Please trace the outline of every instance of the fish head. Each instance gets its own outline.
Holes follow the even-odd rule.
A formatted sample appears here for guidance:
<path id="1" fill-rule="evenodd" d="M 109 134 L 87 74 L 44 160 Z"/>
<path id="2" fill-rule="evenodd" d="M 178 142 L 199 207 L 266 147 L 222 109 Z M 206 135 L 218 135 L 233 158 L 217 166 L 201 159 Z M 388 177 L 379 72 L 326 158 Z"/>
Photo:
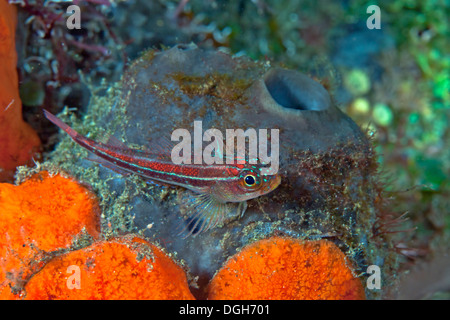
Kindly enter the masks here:
<path id="1" fill-rule="evenodd" d="M 240 202 L 256 198 L 265 194 L 269 193 L 277 188 L 281 182 L 281 178 L 279 174 L 268 175 L 263 173 L 261 169 L 257 167 L 244 167 L 238 171 L 236 178 L 225 183 L 218 184 L 215 189 L 216 196 L 226 202 Z"/>

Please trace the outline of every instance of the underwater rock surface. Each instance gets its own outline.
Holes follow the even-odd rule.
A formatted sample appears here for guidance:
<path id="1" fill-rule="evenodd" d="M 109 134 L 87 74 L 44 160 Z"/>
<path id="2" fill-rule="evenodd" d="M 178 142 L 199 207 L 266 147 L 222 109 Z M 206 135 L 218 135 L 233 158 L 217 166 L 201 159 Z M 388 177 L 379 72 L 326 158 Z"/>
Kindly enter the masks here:
<path id="1" fill-rule="evenodd" d="M 186 222 L 180 210 L 179 198 L 184 189 L 143 182 L 140 178 L 123 176 L 84 159 L 88 153 L 65 136 L 52 157 L 52 162 L 92 186 L 102 199 L 104 229 L 113 235 L 130 232 L 138 232 L 173 254 L 190 272 L 192 289 L 204 287 L 227 259 L 247 244 L 274 235 L 310 240 L 326 239 L 337 244 L 356 266 L 355 274 L 365 272 L 367 265 L 376 264 L 383 268 L 389 268 L 393 262 L 388 260 L 387 243 L 374 230 L 378 212 L 377 203 L 379 195 L 376 176 L 377 167 L 371 144 L 357 125 L 337 107 L 322 85 L 299 72 L 270 66 L 267 62 L 254 62 L 245 57 L 234 57 L 221 52 L 202 50 L 193 45 L 179 45 L 161 52 L 149 51 L 131 64 L 122 81 L 119 94 L 93 99 L 83 124 L 74 126 L 95 140 L 101 140 L 101 134 L 112 134 L 131 147 L 157 148 L 162 138 L 169 140 L 174 129 L 183 128 L 192 133 L 194 120 L 202 120 L 203 131 L 214 127 L 224 133 L 228 129 L 280 129 L 280 162 L 281 185 L 270 194 L 248 201 L 248 209 L 243 217 L 227 219 L 222 225 L 200 234 L 186 237 L 180 236 L 179 232 Z M 201 288 L 198 297 L 205 295 Z"/>

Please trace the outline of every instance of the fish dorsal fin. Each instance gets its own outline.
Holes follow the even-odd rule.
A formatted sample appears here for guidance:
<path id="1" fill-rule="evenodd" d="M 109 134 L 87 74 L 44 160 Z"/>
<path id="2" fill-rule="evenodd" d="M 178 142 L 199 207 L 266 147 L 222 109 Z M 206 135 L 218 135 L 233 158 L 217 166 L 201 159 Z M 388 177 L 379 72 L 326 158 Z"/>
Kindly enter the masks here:
<path id="1" fill-rule="evenodd" d="M 157 158 L 157 159 L 162 160 L 171 161 L 171 154 L 172 150 L 175 145 L 175 143 L 167 138 L 165 137 L 161 137 L 154 141 L 145 147 L 145 150 L 149 152 L 150 154 L 154 154 Z"/>
<path id="2" fill-rule="evenodd" d="M 124 150 L 134 151 L 138 154 L 145 154 L 150 157 L 156 159 L 167 161 L 171 161 L 171 153 L 174 143 L 166 138 L 158 138 L 157 141 L 151 143 L 146 145 L 135 147 L 128 146 L 123 142 L 119 139 L 112 135 L 101 139 L 99 141 L 106 146 L 113 148 Z"/>
<path id="3" fill-rule="evenodd" d="M 123 149 L 127 149 L 129 148 L 125 143 L 121 141 L 117 138 L 113 136 L 109 136 L 107 140 L 106 144 L 113 147 Z"/>
<path id="4" fill-rule="evenodd" d="M 110 147 L 120 149 L 129 149 L 129 147 L 123 142 L 117 138 L 112 135 L 103 135 L 105 136 L 101 136 L 97 141 L 102 144 L 106 146 L 106 147 Z"/>
<path id="5" fill-rule="evenodd" d="M 140 146 L 137 150 L 129 147 L 125 147 L 129 149 L 135 150 L 140 153 L 152 158 L 164 161 L 171 161 L 171 152 L 174 145 L 171 141 L 165 138 L 158 138 L 157 141 L 153 141 L 148 144 Z M 119 147 L 119 144 L 112 144 L 115 146 Z M 120 142 L 121 143 L 123 147 L 124 144 Z"/>
<path id="6" fill-rule="evenodd" d="M 165 160 L 170 161 L 171 159 L 171 151 L 174 145 L 173 142 L 166 138 L 158 138 L 157 141 L 151 143 L 143 146 L 136 149 L 128 146 L 123 142 L 117 138 L 113 136 L 109 136 L 104 144 L 114 148 L 125 150 L 127 149 L 145 153 L 153 158 L 161 160 Z"/>

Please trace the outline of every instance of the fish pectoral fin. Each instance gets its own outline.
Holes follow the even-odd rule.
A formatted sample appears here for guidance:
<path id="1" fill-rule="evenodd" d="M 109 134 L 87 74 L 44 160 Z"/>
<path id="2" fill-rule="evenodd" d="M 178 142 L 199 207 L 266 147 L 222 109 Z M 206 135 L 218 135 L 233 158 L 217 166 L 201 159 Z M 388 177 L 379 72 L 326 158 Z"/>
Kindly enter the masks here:
<path id="1" fill-rule="evenodd" d="M 239 202 L 236 209 L 236 215 L 240 217 L 238 218 L 242 218 L 246 211 L 248 206 L 246 201 L 241 201 L 243 202 Z"/>
<path id="2" fill-rule="evenodd" d="M 181 193 L 180 206 L 180 211 L 185 218 L 184 222 L 184 226 L 180 233 L 182 234 L 187 232 L 190 235 L 196 235 L 211 229 L 223 222 L 233 208 L 231 203 L 222 202 L 215 198 L 214 195 L 207 193 L 196 193 L 189 190 L 186 190 Z"/>

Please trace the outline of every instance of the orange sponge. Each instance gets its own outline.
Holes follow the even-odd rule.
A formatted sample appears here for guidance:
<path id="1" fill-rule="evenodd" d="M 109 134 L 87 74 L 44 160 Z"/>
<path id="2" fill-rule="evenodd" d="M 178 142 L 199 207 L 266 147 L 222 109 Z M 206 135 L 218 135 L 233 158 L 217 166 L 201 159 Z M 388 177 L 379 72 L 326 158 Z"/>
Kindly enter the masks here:
<path id="1" fill-rule="evenodd" d="M 14 298 L 14 293 L 19 292 L 25 281 L 60 249 L 69 248 L 76 235 L 84 231 L 94 238 L 98 238 L 100 230 L 99 217 L 100 210 L 96 199 L 93 194 L 76 182 L 58 175 L 51 177 L 48 172 L 42 172 L 18 186 L 6 183 L 0 184 L 0 299 Z"/>
<path id="2" fill-rule="evenodd" d="M 89 247 L 59 256 L 51 261 L 38 273 L 32 277 L 25 287 L 26 299 L 168 299 L 194 299 L 189 290 L 186 277 L 184 271 L 159 249 L 139 238 L 127 236 L 128 237 L 95 243 Z"/>
<path id="3" fill-rule="evenodd" d="M 364 299 L 365 295 L 363 287 L 359 279 L 354 277 L 344 255 L 340 249 L 331 242 L 325 240 L 315 241 L 302 241 L 294 239 L 276 237 L 259 241 L 246 247 L 239 253 L 230 259 L 220 271 L 214 277 L 209 288 L 209 299 L 258 299 L 262 300 L 277 299 L 298 299 L 302 300 L 331 299 Z"/>
<path id="4" fill-rule="evenodd" d="M 16 69 L 17 61 L 17 55 L 15 49 L 15 32 L 17 16 L 16 9 L 13 5 L 9 4 L 7 0 L 0 0 L 0 151 L 0 181 L 6 181 L 12 178 L 16 166 L 21 165 L 30 164 L 32 157 L 38 150 L 40 145 L 40 141 L 35 131 L 26 123 L 22 120 L 22 107 L 19 95 L 18 82 L 18 77 Z"/>

